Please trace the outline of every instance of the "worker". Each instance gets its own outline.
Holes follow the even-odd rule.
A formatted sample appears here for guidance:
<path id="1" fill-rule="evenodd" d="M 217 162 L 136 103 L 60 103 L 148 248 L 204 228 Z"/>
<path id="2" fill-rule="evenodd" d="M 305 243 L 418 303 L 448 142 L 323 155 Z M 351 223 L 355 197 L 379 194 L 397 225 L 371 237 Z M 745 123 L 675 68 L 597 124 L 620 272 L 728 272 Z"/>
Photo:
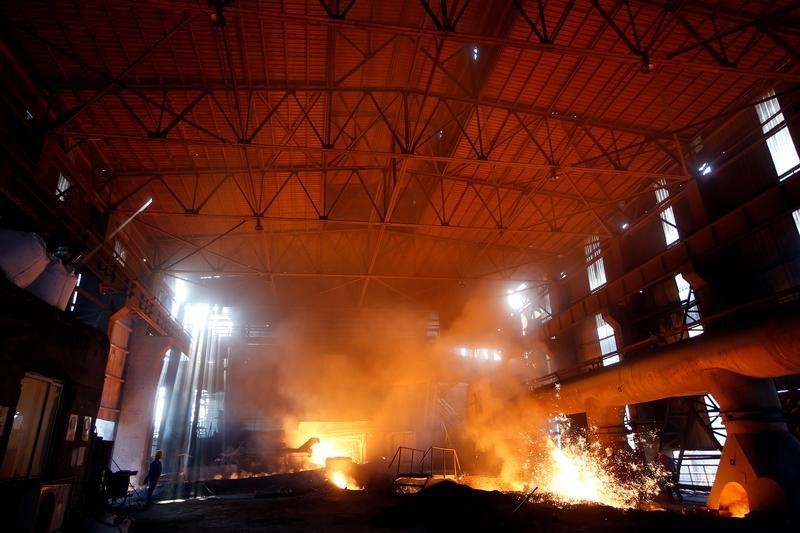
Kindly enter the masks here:
<path id="1" fill-rule="evenodd" d="M 682 495 L 678 489 L 679 475 L 674 458 L 666 454 L 662 451 L 658 451 L 656 460 L 662 468 L 663 478 L 660 484 L 665 491 L 671 503 L 683 503 Z"/>
<path id="2" fill-rule="evenodd" d="M 154 460 L 150 464 L 147 476 L 146 475 L 145 482 L 148 486 L 146 502 L 148 506 L 152 503 L 152 496 L 162 472 L 162 462 L 161 464 L 162 452 L 160 449 L 155 452 Z"/>

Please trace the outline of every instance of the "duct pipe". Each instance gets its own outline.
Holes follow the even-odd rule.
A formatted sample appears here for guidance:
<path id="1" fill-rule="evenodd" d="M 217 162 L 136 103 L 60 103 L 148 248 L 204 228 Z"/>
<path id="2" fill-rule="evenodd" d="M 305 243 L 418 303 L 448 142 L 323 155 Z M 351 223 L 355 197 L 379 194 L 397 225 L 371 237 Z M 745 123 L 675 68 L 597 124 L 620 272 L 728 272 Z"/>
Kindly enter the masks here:
<path id="1" fill-rule="evenodd" d="M 715 370 L 724 370 L 744 376 L 756 378 L 771 378 L 800 372 L 800 316 L 768 321 L 761 325 L 730 332 L 707 333 L 700 337 L 655 350 L 650 353 L 561 384 L 557 389 L 537 392 L 534 398 L 549 405 L 555 404 L 555 410 L 565 414 L 585 412 L 590 404 L 611 407 L 681 396 L 701 395 L 710 391 L 710 373 Z"/>
<path id="2" fill-rule="evenodd" d="M 591 399 L 586 409 L 587 423 L 590 428 L 593 428 L 590 438 L 600 443 L 603 448 L 631 451 L 627 441 L 627 432 L 624 422 L 625 411 L 623 406 L 611 406 L 599 404 Z"/>
<path id="3" fill-rule="evenodd" d="M 788 433 L 779 401 L 771 378 L 800 372 L 800 317 L 792 316 L 729 332 L 713 333 L 656 350 L 640 357 L 565 383 L 552 390 L 537 392 L 534 397 L 538 403 L 552 406 L 551 410 L 567 414 L 586 412 L 590 425 L 597 425 L 595 438 L 602 442 L 614 442 L 616 413 L 622 406 L 673 397 L 712 393 L 719 403 L 728 435 L 708 504 L 712 509 L 742 507 L 750 511 L 771 511 L 778 508 L 798 508 L 800 504 L 800 442 Z"/>

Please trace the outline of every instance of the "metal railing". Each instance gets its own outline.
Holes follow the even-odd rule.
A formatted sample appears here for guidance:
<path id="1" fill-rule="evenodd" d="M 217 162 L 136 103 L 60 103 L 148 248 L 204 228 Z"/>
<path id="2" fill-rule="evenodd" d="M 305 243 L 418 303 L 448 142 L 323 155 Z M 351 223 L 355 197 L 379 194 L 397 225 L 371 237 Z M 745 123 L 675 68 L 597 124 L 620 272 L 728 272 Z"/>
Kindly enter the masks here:
<path id="1" fill-rule="evenodd" d="M 684 454 L 680 464 L 678 484 L 682 488 L 704 491 L 708 491 L 713 485 L 716 476 L 721 455 L 719 454 Z"/>
<path id="2" fill-rule="evenodd" d="M 462 471 L 456 450 L 452 448 L 445 448 L 432 446 L 425 450 L 400 446 L 396 451 L 389 465 L 390 470 L 396 463 L 395 478 L 404 478 L 423 477 L 430 478 L 437 477 L 455 479 L 461 477 Z"/>
<path id="3" fill-rule="evenodd" d="M 768 296 L 726 309 L 698 320 L 683 323 L 673 328 L 662 332 L 657 336 L 651 336 L 641 341 L 624 346 L 613 352 L 585 361 L 573 366 L 528 381 L 527 385 L 531 390 L 551 385 L 591 372 L 605 368 L 604 361 L 615 356 L 620 356 L 624 365 L 624 356 L 630 352 L 651 346 L 664 346 L 667 338 L 673 336 L 688 337 L 688 332 L 694 328 L 701 327 L 705 328 L 710 324 L 740 312 L 746 312 L 764 308 L 769 309 L 785 304 L 800 300 L 800 287 L 791 287 Z M 685 301 L 683 305 L 678 304 L 675 308 L 683 308 L 688 307 Z M 690 301 L 689 306 L 695 304 Z"/>
<path id="4" fill-rule="evenodd" d="M 461 469 L 456 450 L 452 448 L 444 448 L 431 446 L 425 452 L 420 463 L 423 472 L 427 475 L 434 477 L 441 476 L 442 480 L 447 478 L 456 479 L 460 476 Z"/>
<path id="5" fill-rule="evenodd" d="M 419 449 L 400 446 L 397 450 L 388 467 L 391 468 L 393 464 L 397 463 L 395 474 L 396 478 L 403 477 L 425 477 L 422 467 L 422 462 L 427 451 Z"/>

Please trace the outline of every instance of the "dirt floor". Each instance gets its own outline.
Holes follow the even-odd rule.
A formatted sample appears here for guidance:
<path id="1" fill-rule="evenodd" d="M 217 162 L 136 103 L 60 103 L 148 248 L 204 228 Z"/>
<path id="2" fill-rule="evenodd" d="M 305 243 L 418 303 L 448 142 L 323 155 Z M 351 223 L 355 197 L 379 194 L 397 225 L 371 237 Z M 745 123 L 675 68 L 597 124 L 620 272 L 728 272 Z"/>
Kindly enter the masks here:
<path id="1" fill-rule="evenodd" d="M 541 501 L 526 503 L 515 513 L 521 497 L 517 495 L 475 490 L 447 481 L 429 487 L 416 495 L 395 495 L 384 480 L 371 480 L 366 491 L 341 490 L 326 482 L 321 474 L 303 474 L 217 483 L 209 489 L 216 493 L 214 497 L 157 503 L 148 508 L 129 511 L 135 522 L 134 531 L 175 533 L 217 531 L 326 532 L 395 531 L 491 531 L 604 532 L 637 531 L 679 533 L 697 531 L 705 533 L 735 531 L 795 531 L 783 525 L 783 517 L 734 519 L 719 517 L 698 507 L 688 506 L 672 511 L 622 510 L 595 505 L 558 506 Z"/>

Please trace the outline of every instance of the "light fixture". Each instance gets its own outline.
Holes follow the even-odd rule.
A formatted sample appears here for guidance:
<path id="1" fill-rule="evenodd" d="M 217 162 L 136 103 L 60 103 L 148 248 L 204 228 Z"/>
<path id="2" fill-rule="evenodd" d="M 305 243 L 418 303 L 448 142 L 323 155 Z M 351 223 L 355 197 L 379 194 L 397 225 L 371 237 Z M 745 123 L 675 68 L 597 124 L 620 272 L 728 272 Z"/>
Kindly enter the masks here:
<path id="1" fill-rule="evenodd" d="M 526 283 L 523 283 L 514 290 L 507 291 L 507 300 L 509 305 L 513 310 L 518 312 L 524 308 L 529 302 L 528 298 L 524 295 L 522 291 L 525 291 L 528 287 Z"/>
<path id="2" fill-rule="evenodd" d="M 652 63 L 647 52 L 643 52 L 641 56 L 642 60 L 641 69 L 640 67 L 641 72 L 647 74 L 653 71 L 654 67 L 654 63 Z"/>

